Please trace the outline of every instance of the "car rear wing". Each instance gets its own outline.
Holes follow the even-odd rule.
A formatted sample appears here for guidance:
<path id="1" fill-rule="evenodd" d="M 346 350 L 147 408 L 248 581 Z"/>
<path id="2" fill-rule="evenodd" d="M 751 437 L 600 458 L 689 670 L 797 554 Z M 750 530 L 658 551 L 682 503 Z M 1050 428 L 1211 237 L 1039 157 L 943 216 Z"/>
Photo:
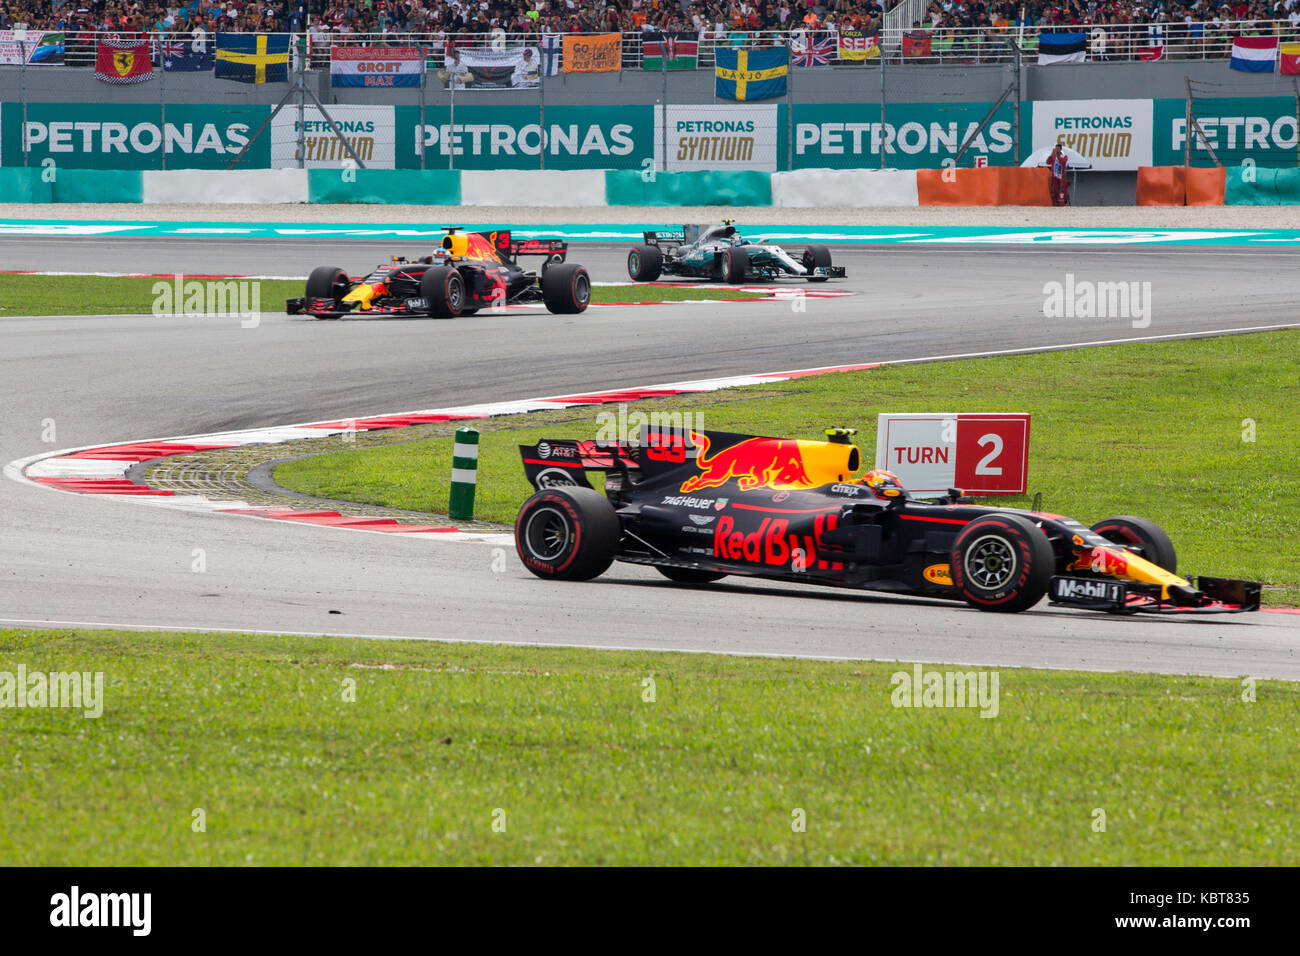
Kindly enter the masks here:
<path id="1" fill-rule="evenodd" d="M 588 472 L 621 473 L 626 479 L 630 472 L 639 470 L 639 465 L 632 449 L 620 442 L 562 439 L 542 439 L 535 445 L 519 445 L 526 476 L 533 487 L 539 489 L 560 485 L 591 486 L 586 477 Z"/>
<path id="2" fill-rule="evenodd" d="M 657 246 L 668 245 L 682 245 L 685 241 L 685 231 L 667 232 L 648 231 L 643 233 L 644 244 Z"/>
<path id="3" fill-rule="evenodd" d="M 555 262 L 563 262 L 567 255 L 567 241 L 556 239 L 531 239 L 523 240 L 515 239 L 509 230 L 500 230 L 488 235 L 500 256 L 508 257 L 512 262 L 522 255 L 535 255 L 546 256 Z"/>

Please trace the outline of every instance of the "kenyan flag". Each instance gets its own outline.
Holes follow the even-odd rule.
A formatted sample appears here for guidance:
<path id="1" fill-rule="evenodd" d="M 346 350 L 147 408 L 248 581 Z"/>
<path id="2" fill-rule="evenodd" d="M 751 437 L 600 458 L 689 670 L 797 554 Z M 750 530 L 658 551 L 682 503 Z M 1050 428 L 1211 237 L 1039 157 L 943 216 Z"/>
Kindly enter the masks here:
<path id="1" fill-rule="evenodd" d="M 674 33 L 648 32 L 643 36 L 642 49 L 642 67 L 648 70 L 695 70 L 698 64 L 698 35 L 691 33 Z"/>

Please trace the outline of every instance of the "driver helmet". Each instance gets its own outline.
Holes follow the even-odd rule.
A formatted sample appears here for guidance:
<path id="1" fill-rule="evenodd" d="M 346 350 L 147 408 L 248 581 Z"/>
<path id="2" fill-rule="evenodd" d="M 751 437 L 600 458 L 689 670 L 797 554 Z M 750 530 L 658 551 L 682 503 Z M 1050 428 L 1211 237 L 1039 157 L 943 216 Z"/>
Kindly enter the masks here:
<path id="1" fill-rule="evenodd" d="M 906 496 L 906 492 L 899 478 L 891 471 L 884 469 L 873 469 L 865 474 L 859 482 L 869 487 L 878 498 L 887 499 L 899 498 Z"/>

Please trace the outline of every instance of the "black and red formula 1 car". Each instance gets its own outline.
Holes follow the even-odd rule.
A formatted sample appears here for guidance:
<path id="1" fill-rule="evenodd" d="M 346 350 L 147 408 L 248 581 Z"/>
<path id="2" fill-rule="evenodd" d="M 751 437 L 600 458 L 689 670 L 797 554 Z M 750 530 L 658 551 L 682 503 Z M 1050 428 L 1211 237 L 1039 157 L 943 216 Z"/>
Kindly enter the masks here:
<path id="1" fill-rule="evenodd" d="M 466 234 L 451 226 L 434 253 L 412 262 L 399 256 L 358 281 L 338 267 L 324 266 L 314 269 L 307 280 L 305 297 L 288 299 L 286 310 L 289 314 L 305 314 L 326 320 L 351 315 L 428 315 L 439 319 L 476 314 L 480 309 L 541 301 L 551 313 L 570 314 L 583 312 L 590 302 L 591 280 L 584 266 L 566 262 L 567 242 L 553 239 L 514 240 L 508 230 Z M 525 255 L 546 256 L 540 273 L 520 267 L 517 257 Z"/>
<path id="2" fill-rule="evenodd" d="M 976 504 L 954 489 L 936 503 L 914 500 L 889 471 L 871 471 L 858 480 L 859 450 L 849 442 L 852 429 L 829 429 L 827 442 L 669 429 L 646 432 L 645 441 L 615 443 L 551 439 L 521 448 L 526 474 L 537 491 L 521 507 L 515 525 L 516 549 L 527 570 L 542 578 L 583 581 L 600 575 L 616 560 L 653 566 L 671 581 L 700 585 L 733 574 L 962 601 L 982 610 L 1013 612 L 1033 607 L 1046 595 L 1055 604 L 1108 612 L 1233 612 L 1259 609 L 1259 583 L 1203 576 L 1193 583 L 1177 575 L 1175 549 L 1164 531 L 1147 519 L 1125 516 L 1108 518 L 1089 527 L 1062 515 Z M 605 494 L 594 490 L 585 477 L 591 471 L 605 474 Z"/>

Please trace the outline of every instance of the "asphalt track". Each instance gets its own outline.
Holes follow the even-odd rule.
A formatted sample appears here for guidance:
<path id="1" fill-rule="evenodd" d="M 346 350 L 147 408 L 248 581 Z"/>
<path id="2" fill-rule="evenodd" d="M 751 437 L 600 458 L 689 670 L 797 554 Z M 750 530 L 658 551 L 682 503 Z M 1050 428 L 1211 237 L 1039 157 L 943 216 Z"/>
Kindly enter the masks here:
<path id="1" fill-rule="evenodd" d="M 806 300 L 803 313 L 787 302 L 593 309 L 578 318 L 519 311 L 449 322 L 421 319 L 318 322 L 268 313 L 254 329 L 235 320 L 120 316 L 0 318 L 0 367 L 6 394 L 0 429 L 0 463 L 58 448 L 765 371 L 1300 325 L 1294 312 L 1300 252 L 1287 249 L 892 247 L 836 247 L 853 297 Z M 1300 617 L 1273 614 L 1197 619 L 1108 618 L 1043 608 L 1016 616 L 986 615 L 952 605 L 728 581 L 689 591 L 670 585 L 652 570 L 618 565 L 595 583 L 570 585 L 541 582 L 522 570 L 510 550 L 503 571 L 489 546 L 342 532 L 143 507 L 138 503 L 79 497 L 0 481 L 0 626 L 62 624 L 240 630 L 523 642 L 999 665 L 1300 678 Z M 320 263 L 361 271 L 393 254 L 421 252 L 381 242 L 3 238 L 0 242 L 2 268 L 149 273 L 301 275 Z M 1043 318 L 1043 283 L 1076 279 L 1151 282 L 1152 323 L 1138 330 L 1127 320 L 1050 320 Z M 622 247 L 585 245 L 572 253 L 600 282 L 623 279 Z M 207 573 L 192 572 L 196 548 L 203 550 Z M 52 421 L 56 439 L 42 443 Z"/>

